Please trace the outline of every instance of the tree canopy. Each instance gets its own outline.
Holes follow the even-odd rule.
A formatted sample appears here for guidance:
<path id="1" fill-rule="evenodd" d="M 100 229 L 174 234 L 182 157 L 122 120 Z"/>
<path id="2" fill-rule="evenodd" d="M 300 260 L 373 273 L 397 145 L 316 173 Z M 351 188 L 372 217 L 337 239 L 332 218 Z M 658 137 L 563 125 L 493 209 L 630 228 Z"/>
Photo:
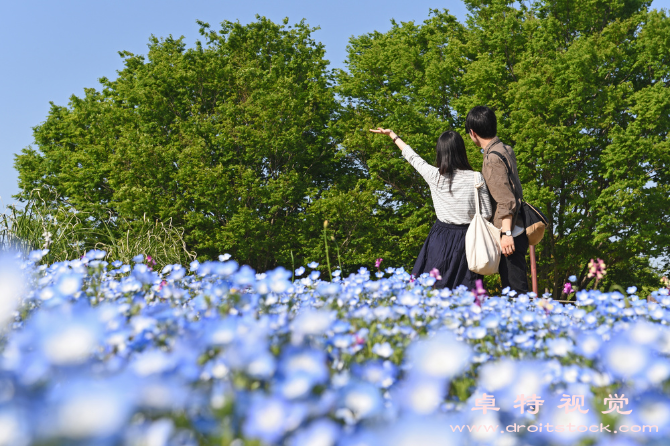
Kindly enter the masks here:
<path id="1" fill-rule="evenodd" d="M 634 0 L 584 0 L 576 10 L 570 1 L 537 2 L 529 5 L 500 0 L 468 1 L 469 19 L 461 24 L 447 11 L 433 10 L 422 24 L 394 22 L 388 33 L 373 32 L 350 39 L 345 70 L 329 70 L 322 45 L 311 39 L 312 30 L 303 22 L 291 27 L 261 18 L 248 25 L 224 21 L 217 33 L 201 22 L 203 42 L 186 49 L 182 39 L 152 37 L 146 57 L 122 52 L 126 64 L 116 80 L 101 79 L 102 90 L 88 89 L 83 99 L 73 96 L 68 107 L 53 105 L 45 122 L 35 128 L 36 149 L 27 148 L 16 158 L 23 198 L 34 188 L 49 186 L 76 209 L 90 213 L 92 221 L 112 218 L 169 220 L 184 227 L 188 246 L 205 258 L 226 252 L 262 271 L 278 264 L 290 266 L 292 255 L 303 261 L 326 261 L 322 222 L 328 220 L 327 238 L 333 263 L 337 246 L 344 267 L 371 266 L 379 256 L 390 264 L 410 267 L 435 217 L 428 187 L 389 140 L 367 133 L 370 127 L 391 127 L 429 162 L 434 161 L 435 140 L 445 130 L 464 132 L 464 117 L 472 106 L 485 103 L 497 112 L 499 137 L 515 148 L 526 200 L 540 207 L 551 218 L 551 225 L 538 249 L 540 283 L 557 297 L 568 275 L 576 274 L 584 287 L 588 260 L 599 256 L 607 262 L 612 284 L 653 283 L 658 280 L 649 260 L 658 257 L 666 271 L 670 254 L 670 21 L 665 12 L 648 11 L 649 2 Z M 480 150 L 465 137 L 471 164 L 479 171 L 482 160 Z"/>
<path id="2" fill-rule="evenodd" d="M 312 29 L 303 23 L 290 27 L 261 18 L 247 26 L 225 21 L 217 33 L 201 22 L 201 33 L 205 41 L 187 49 L 181 39 L 151 37 L 147 57 L 123 52 L 125 67 L 115 80 L 101 79 L 102 91 L 88 89 L 84 98 L 72 97 L 69 107 L 52 105 L 47 121 L 35 128 L 35 141 L 40 150 L 28 149 L 16 158 L 23 191 L 48 184 L 76 209 L 90 213 L 95 221 L 112 215 L 130 219 L 173 219 L 173 224 L 185 226 L 188 245 L 202 256 L 213 256 L 229 250 L 240 261 L 265 270 L 286 259 L 284 249 L 291 246 L 295 231 L 301 227 L 308 197 L 316 198 L 345 170 L 336 155 L 337 141 L 331 129 L 338 107 L 331 87 L 323 46 L 310 39 Z"/>

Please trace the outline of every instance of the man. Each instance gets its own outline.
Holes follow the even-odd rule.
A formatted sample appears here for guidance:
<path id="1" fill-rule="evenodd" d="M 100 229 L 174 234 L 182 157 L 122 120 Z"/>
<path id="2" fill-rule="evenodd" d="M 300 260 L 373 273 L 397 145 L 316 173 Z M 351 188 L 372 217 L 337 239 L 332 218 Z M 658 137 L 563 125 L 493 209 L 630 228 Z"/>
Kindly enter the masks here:
<path id="1" fill-rule="evenodd" d="M 512 148 L 502 143 L 497 136 L 497 120 L 495 114 L 490 108 L 483 106 L 475 106 L 468 114 L 466 118 L 466 130 L 475 144 L 483 149 L 484 157 L 482 171 L 483 176 L 492 199 L 493 211 L 493 224 L 502 231 L 501 244 L 503 256 L 500 263 L 499 271 L 503 288 L 508 287 L 520 294 L 528 292 L 527 270 L 525 256 L 529 246 L 528 239 L 523 226 L 522 217 L 519 213 L 523 194 L 517 168 L 516 158 Z M 499 156 L 491 152 L 498 152 L 504 159 Z"/>

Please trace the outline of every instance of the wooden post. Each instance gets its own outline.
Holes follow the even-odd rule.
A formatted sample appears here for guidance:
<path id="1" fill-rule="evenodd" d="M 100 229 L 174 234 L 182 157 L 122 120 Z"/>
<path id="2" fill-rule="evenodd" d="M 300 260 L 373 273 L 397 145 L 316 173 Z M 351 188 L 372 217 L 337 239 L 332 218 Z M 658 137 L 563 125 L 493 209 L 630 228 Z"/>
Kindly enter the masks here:
<path id="1" fill-rule="evenodd" d="M 531 244 L 530 249 L 530 260 L 531 266 L 532 286 L 532 290 L 536 295 L 537 296 L 538 295 L 537 272 L 536 263 L 535 250 L 535 246 Z"/>

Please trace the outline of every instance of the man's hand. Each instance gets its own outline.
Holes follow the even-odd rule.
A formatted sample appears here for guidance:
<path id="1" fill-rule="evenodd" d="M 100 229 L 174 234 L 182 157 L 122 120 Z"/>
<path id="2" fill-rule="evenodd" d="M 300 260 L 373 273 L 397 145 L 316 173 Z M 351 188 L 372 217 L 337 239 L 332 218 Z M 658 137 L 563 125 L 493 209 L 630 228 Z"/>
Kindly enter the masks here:
<path id="1" fill-rule="evenodd" d="M 508 256 L 515 252 L 514 238 L 511 236 L 503 235 L 501 239 L 501 243 L 502 253 L 503 255 Z"/>

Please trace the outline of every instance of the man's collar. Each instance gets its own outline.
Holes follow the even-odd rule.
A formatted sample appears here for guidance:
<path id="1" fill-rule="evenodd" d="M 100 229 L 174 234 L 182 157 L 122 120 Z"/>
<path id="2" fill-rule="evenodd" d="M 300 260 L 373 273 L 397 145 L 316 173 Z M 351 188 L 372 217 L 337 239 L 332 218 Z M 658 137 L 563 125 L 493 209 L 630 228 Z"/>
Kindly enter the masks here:
<path id="1" fill-rule="evenodd" d="M 488 152 L 492 146 L 498 142 L 500 142 L 500 139 L 496 136 L 488 143 L 484 149 L 484 153 L 488 153 Z"/>

